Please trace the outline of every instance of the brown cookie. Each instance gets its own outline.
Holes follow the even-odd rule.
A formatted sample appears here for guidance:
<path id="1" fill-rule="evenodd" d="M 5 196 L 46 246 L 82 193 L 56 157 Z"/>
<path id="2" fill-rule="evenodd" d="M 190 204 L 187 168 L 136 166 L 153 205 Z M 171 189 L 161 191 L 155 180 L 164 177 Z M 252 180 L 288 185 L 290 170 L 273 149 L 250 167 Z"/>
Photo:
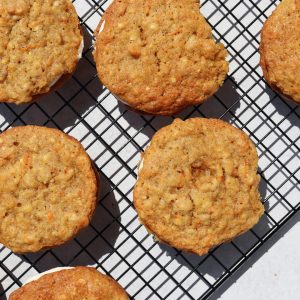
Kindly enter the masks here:
<path id="1" fill-rule="evenodd" d="M 13 1 L 7 0 L 0 0 L 0 102 L 7 102 L 19 104 L 32 102 L 42 95 L 50 92 L 60 87 L 71 74 L 75 71 L 78 61 L 81 56 L 83 45 L 83 40 L 76 11 L 70 0 L 17 0 Z"/>
<path id="2" fill-rule="evenodd" d="M 199 3 L 194 0 L 188 0 L 184 2 L 177 0 L 151 0 L 147 1 L 139 0 L 115 0 L 104 14 L 96 32 L 96 47 L 94 55 L 100 80 L 117 98 L 136 110 L 159 115 L 170 115 L 178 112 L 188 106 L 201 103 L 216 92 L 223 83 L 228 71 L 228 64 L 225 59 L 228 54 L 223 45 L 214 41 L 212 37 L 212 30 L 204 18 L 199 12 Z"/>
<path id="3" fill-rule="evenodd" d="M 64 270 L 51 270 L 51 272 L 42 276 L 37 279 L 26 284 L 11 294 L 8 300 L 47 300 L 51 299 L 64 300 L 80 300 L 84 299 L 93 300 L 129 300 L 127 294 L 119 284 L 111 278 L 98 272 L 96 269 L 87 267 L 77 267 Z"/>
<path id="4" fill-rule="evenodd" d="M 300 0 L 283 0 L 264 24 L 261 35 L 260 56 L 260 64 L 262 68 L 265 79 L 273 88 L 284 96 L 294 101 L 299 104 L 300 102 Z"/>
<path id="5" fill-rule="evenodd" d="M 97 179 L 89 157 L 79 142 L 73 138 L 56 129 L 34 126 L 23 126 L 8 130 L 0 135 L 0 242 L 15 252 L 19 253 L 34 252 L 61 244 L 71 239 L 81 229 L 88 225 L 95 208 L 97 196 Z"/>
<path id="6" fill-rule="evenodd" d="M 134 191 L 134 204 L 142 224 L 160 240 L 180 249 L 202 255 L 207 253 L 210 249 L 239 235 L 253 227 L 258 221 L 264 211 L 258 189 L 260 178 L 257 174 L 258 159 L 255 147 L 247 135 L 240 130 L 220 120 L 195 118 L 184 121 L 177 119 L 170 125 L 159 130 L 154 136 L 149 147 L 145 151 L 139 172 L 139 176 Z"/>

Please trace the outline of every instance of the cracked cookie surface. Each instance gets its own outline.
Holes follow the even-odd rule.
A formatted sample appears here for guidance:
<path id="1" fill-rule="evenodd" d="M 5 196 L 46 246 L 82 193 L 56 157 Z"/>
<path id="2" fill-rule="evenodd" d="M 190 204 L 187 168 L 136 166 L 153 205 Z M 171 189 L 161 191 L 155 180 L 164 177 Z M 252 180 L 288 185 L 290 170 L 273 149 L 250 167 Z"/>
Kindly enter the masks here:
<path id="1" fill-rule="evenodd" d="M 152 0 L 148 1 L 136 0 L 115 0 L 105 13 L 96 32 L 96 47 L 94 55 L 97 67 L 98 75 L 104 85 L 121 100 L 136 110 L 153 114 L 168 115 L 173 114 L 190 105 L 201 103 L 216 92 L 223 82 L 228 72 L 228 64 L 225 59 L 228 54 L 223 45 L 213 40 L 211 28 L 199 11 L 199 2 L 195 0 L 188 0 L 183 2 L 179 0 Z"/>
<path id="2" fill-rule="evenodd" d="M 127 300 L 129 299 L 122 287 L 114 280 L 108 276 L 102 274 L 93 268 L 87 267 L 77 267 L 67 270 L 63 270 L 48 274 L 45 275 L 40 278 L 25 285 L 11 294 L 9 300 L 47 300 L 51 299 L 56 300 L 75 300 L 79 299 L 98 300 Z"/>
<path id="3" fill-rule="evenodd" d="M 299 104 L 300 102 L 300 0 L 283 0 L 264 24 L 261 35 L 260 56 L 261 54 L 260 62 L 265 79 L 272 87 L 283 95 Z"/>
<path id="4" fill-rule="evenodd" d="M 78 61 L 78 52 L 82 41 L 82 37 L 76 12 L 74 7 L 70 0 L 0 0 L 0 102 L 12 102 L 18 104 L 31 102 L 37 96 L 49 92 L 56 81 L 63 76 L 67 77 L 74 72 Z"/>
<path id="5" fill-rule="evenodd" d="M 82 228 L 87 226 L 95 208 L 97 193 L 97 180 L 89 157 L 79 142 L 59 130 L 35 126 L 26 126 L 10 129 L 0 135 L 0 242 L 15 252 L 20 253 L 38 251 L 42 249 L 59 245 L 70 239 Z"/>
<path id="6" fill-rule="evenodd" d="M 258 159 L 255 147 L 249 138 L 240 130 L 220 120 L 198 118 L 185 121 L 177 119 L 170 125 L 159 130 L 154 136 L 149 147 L 145 151 L 134 191 L 134 204 L 141 221 L 149 231 L 156 235 L 158 239 L 180 249 L 201 255 L 205 254 L 212 248 L 222 243 L 230 240 L 253 227 L 258 221 L 264 211 L 258 190 L 260 178 L 257 174 Z"/>

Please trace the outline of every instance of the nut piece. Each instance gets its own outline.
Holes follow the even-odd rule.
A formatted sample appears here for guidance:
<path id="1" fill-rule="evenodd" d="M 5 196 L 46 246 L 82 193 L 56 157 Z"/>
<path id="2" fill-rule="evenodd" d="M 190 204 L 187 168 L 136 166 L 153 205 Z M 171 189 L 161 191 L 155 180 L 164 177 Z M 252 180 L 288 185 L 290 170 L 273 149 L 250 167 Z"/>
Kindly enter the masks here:
<path id="1" fill-rule="evenodd" d="M 141 47 L 137 44 L 131 44 L 128 46 L 128 50 L 130 54 L 132 57 L 137 59 L 138 58 L 141 56 Z"/>

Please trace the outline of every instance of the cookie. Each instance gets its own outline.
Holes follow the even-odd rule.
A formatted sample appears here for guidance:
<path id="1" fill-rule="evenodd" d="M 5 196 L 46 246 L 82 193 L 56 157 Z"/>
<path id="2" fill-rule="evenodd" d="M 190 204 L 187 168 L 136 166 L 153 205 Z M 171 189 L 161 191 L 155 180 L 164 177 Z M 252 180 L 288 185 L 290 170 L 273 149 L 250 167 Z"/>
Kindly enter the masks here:
<path id="1" fill-rule="evenodd" d="M 229 241 L 253 227 L 258 221 L 264 211 L 258 190 L 260 178 L 257 174 L 258 159 L 255 147 L 245 133 L 220 120 L 196 118 L 183 121 L 177 119 L 170 125 L 159 130 L 154 136 L 149 147 L 145 151 L 140 167 L 138 179 L 134 189 L 134 204 L 141 221 L 149 231 L 155 235 L 157 239 L 179 249 L 202 255 L 206 254 L 210 249 L 224 242 Z"/>
<path id="2" fill-rule="evenodd" d="M 228 71 L 228 64 L 225 59 L 228 54 L 223 45 L 214 41 L 212 37 L 212 30 L 204 18 L 199 12 L 199 3 L 194 0 L 187 0 L 183 2 L 179 0 L 115 0 L 104 14 L 100 23 L 95 33 L 96 39 L 94 56 L 99 77 L 103 84 L 120 100 L 135 110 L 157 115 L 170 115 L 178 112 L 188 106 L 201 103 L 216 92 L 223 83 Z"/>
<path id="3" fill-rule="evenodd" d="M 70 0 L 16 0 L 12 1 L 8 0 L 0 0 L 0 102 L 6 102 L 18 104 L 27 103 L 37 100 L 39 96 L 50 92 L 61 86 L 64 81 L 74 72 L 83 50 L 83 38 L 81 32 L 77 15 L 74 6 Z"/>
<path id="4" fill-rule="evenodd" d="M 284 96 L 300 104 L 300 0 L 283 0 L 265 23 L 261 33 L 260 56 L 260 63 L 265 80 L 269 83 L 272 88 L 280 93 Z"/>
<path id="5" fill-rule="evenodd" d="M 121 286 L 114 280 L 108 276 L 102 274 L 93 268 L 87 267 L 77 267 L 73 268 L 59 268 L 46 272 L 40 277 L 26 284 L 11 294 L 8 300 L 41 300 L 46 299 L 73 300 L 77 299 L 100 300 L 106 299 L 113 300 L 129 300 L 128 296 Z"/>
<path id="6" fill-rule="evenodd" d="M 0 135 L 0 242 L 16 253 L 34 252 L 59 245 L 69 240 L 81 229 L 88 225 L 94 211 L 97 197 L 97 178 L 90 159 L 81 145 L 77 140 L 56 129 L 34 126 L 24 126 L 10 129 Z"/>

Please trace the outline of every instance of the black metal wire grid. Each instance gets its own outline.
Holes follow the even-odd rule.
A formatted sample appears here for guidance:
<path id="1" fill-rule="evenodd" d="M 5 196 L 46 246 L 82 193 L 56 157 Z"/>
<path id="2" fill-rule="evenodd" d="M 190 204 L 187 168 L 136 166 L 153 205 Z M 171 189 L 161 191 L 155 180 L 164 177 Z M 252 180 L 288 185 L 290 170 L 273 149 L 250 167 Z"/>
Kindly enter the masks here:
<path id="1" fill-rule="evenodd" d="M 247 233 L 227 244 L 219 246 L 203 257 L 185 253 L 154 241 L 138 221 L 132 202 L 132 192 L 137 176 L 137 164 L 140 158 L 139 153 L 144 150 L 154 133 L 163 126 L 171 122 L 174 118 L 143 116 L 129 111 L 112 96 L 98 81 L 92 54 L 93 32 L 108 5 L 109 1 L 74 0 L 85 35 L 85 51 L 76 74 L 61 90 L 36 103 L 20 107 L 4 104 L 0 104 L 0 127 L 2 132 L 10 127 L 27 124 L 34 124 L 60 128 L 80 140 L 94 161 L 102 177 L 101 198 L 91 225 L 66 245 L 36 254 L 17 256 L 4 247 L 0 248 L 0 297 L 4 299 L 31 276 L 54 267 L 76 265 L 93 265 L 119 281 L 133 299 L 207 299 L 298 211 L 300 206 L 299 188 L 300 152 L 299 107 L 284 101 L 266 85 L 258 65 L 259 57 L 258 51 L 260 30 L 267 17 L 279 1 L 263 1 L 207 0 L 202 2 L 202 11 L 213 28 L 215 37 L 226 45 L 230 55 L 230 73 L 223 87 L 205 104 L 187 109 L 178 116 L 184 119 L 197 116 L 221 118 L 244 130 L 256 145 L 260 158 L 261 190 L 266 212 L 259 224 Z"/>

